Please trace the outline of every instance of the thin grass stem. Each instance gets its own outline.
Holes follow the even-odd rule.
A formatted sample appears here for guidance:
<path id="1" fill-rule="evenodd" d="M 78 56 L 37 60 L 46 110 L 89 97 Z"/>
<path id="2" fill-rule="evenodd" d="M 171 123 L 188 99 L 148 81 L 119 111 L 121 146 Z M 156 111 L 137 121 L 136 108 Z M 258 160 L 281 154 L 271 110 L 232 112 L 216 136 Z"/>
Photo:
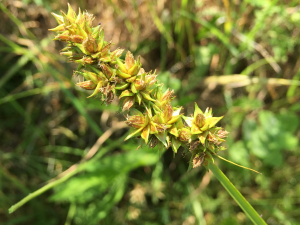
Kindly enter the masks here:
<path id="1" fill-rule="evenodd" d="M 209 168 L 216 177 L 221 183 L 227 191 L 233 198 L 236 202 L 251 220 L 254 224 L 259 225 L 266 225 L 266 223 L 262 218 L 242 195 L 230 181 L 220 169 L 214 163 L 210 162 L 209 164 Z"/>

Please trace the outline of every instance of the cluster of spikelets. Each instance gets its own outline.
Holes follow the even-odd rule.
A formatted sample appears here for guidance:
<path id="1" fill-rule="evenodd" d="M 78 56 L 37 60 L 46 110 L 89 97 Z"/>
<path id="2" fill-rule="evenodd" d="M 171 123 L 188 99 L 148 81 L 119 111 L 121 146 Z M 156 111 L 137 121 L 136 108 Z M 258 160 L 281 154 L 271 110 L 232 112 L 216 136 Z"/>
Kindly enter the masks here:
<path id="1" fill-rule="evenodd" d="M 123 52 L 123 49 L 118 49 L 112 52 L 110 50 L 112 43 L 104 41 L 104 32 L 100 25 L 93 27 L 92 22 L 94 18 L 90 13 L 79 11 L 78 16 L 74 11 L 69 4 L 67 15 L 63 11 L 61 16 L 54 13 L 52 13 L 59 25 L 51 30 L 58 33 L 54 40 L 66 41 L 67 45 L 61 52 L 61 54 L 67 56 L 69 60 L 78 64 L 78 69 L 73 73 L 82 75 L 86 80 L 75 85 L 87 90 L 95 90 L 89 97 L 96 96 L 100 96 L 103 102 L 109 103 L 113 100 L 115 96 L 119 98 L 123 111 L 130 113 L 126 118 L 126 122 L 131 128 L 130 133 L 125 140 L 134 137 L 140 137 L 151 147 L 158 145 L 160 149 L 172 147 L 175 154 L 180 146 L 184 147 L 185 151 L 190 151 L 192 155 L 190 162 L 190 167 L 196 167 L 202 164 L 206 166 L 209 160 L 213 160 L 212 156 L 217 154 L 218 151 L 226 149 L 220 145 L 229 132 L 215 125 L 224 117 L 213 117 L 211 109 L 202 112 L 195 103 L 194 116 L 186 117 L 181 114 L 182 107 L 173 107 L 171 102 L 174 98 L 174 94 L 173 90 L 162 91 L 162 85 L 156 79 L 157 74 L 150 72 L 146 73 L 142 67 L 139 57 L 136 61 L 130 51 L 128 51 L 124 61 L 119 58 Z"/>

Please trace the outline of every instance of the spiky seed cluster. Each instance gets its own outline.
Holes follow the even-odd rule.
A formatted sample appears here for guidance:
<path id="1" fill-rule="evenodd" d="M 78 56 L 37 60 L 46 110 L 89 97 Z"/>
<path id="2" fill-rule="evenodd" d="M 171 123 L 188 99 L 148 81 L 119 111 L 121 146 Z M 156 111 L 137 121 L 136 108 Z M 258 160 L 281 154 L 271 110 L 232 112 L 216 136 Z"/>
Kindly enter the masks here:
<path id="1" fill-rule="evenodd" d="M 89 97 L 100 96 L 103 102 L 110 103 L 116 95 L 121 101 L 123 111 L 130 111 L 125 121 L 131 128 L 130 133 L 125 140 L 134 137 L 140 137 L 151 147 L 158 145 L 160 149 L 172 147 L 174 153 L 178 152 L 178 147 L 183 146 L 186 151 L 190 151 L 192 155 L 190 162 L 190 167 L 196 167 L 202 165 L 207 165 L 208 161 L 213 159 L 212 155 L 225 148 L 220 145 L 229 132 L 220 127 L 215 126 L 223 117 L 213 117 L 211 109 L 208 109 L 203 113 L 196 103 L 194 115 L 190 117 L 186 117 L 181 114 L 182 107 L 173 107 L 171 102 L 174 98 L 174 91 L 169 89 L 164 92 L 162 90 L 162 85 L 156 79 L 157 74 L 150 72 L 146 73 L 143 68 L 139 56 L 136 61 L 130 51 L 128 51 L 124 61 L 119 58 L 123 54 L 123 49 L 118 49 L 112 52 L 110 50 L 112 43 L 104 41 L 104 32 L 100 25 L 93 27 L 92 22 L 94 18 L 90 13 L 79 11 L 78 16 L 68 3 L 68 10 L 67 14 L 61 11 L 62 15 L 53 14 L 59 25 L 51 30 L 58 33 L 54 40 L 67 41 L 67 46 L 61 52 L 61 54 L 67 56 L 69 61 L 77 63 L 79 65 L 75 73 L 83 76 L 85 80 L 75 85 L 87 90 L 95 90 Z"/>

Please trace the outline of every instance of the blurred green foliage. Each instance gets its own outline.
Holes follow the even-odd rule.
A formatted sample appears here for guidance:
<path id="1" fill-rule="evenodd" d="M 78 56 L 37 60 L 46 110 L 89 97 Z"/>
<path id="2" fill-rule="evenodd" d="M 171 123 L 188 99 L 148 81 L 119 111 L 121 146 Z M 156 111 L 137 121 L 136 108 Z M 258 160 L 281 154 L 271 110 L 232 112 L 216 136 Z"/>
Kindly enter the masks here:
<path id="1" fill-rule="evenodd" d="M 0 29 L 0 185 L 0 223 L 4 225 L 21 224 L 182 224 L 252 224 L 215 178 L 201 167 L 188 172 L 188 159 L 180 151 L 174 158 L 171 150 L 160 154 L 157 149 L 149 150 L 146 145 L 136 150 L 140 140 L 123 142 L 127 130 L 122 128 L 114 132 L 104 143 L 93 158 L 81 165 L 80 172 L 55 188 L 34 199 L 11 215 L 7 214 L 9 207 L 82 159 L 103 133 L 109 130 L 114 121 L 122 121 L 123 117 L 116 102 L 109 106 L 102 105 L 99 99 L 86 99 L 87 94 L 75 88 L 71 78 L 73 65 L 67 64 L 58 53 L 59 44 L 51 41 L 52 37 L 47 30 L 55 25 L 54 19 L 50 17 L 50 12 L 66 11 L 67 1 L 24 1 L 2 0 L 0 4 L 2 25 Z M 96 15 L 95 23 L 102 22 L 108 39 L 112 39 L 116 47 L 126 48 L 141 56 L 146 71 L 157 69 L 160 74 L 158 78 L 168 87 L 175 90 L 177 97 L 175 104 L 184 106 L 187 113 L 192 113 L 195 100 L 201 108 L 212 107 L 216 115 L 226 115 L 221 125 L 231 132 L 227 142 L 227 149 L 222 156 L 237 163 L 261 171 L 261 176 L 222 161 L 216 160 L 226 175 L 269 224 L 299 225 L 300 183 L 299 130 L 300 100 L 300 68 L 299 47 L 300 21 L 299 0 L 233 1 L 186 1 L 124 1 L 108 0 L 103 1 L 70 1 L 74 9 L 78 6 Z"/>

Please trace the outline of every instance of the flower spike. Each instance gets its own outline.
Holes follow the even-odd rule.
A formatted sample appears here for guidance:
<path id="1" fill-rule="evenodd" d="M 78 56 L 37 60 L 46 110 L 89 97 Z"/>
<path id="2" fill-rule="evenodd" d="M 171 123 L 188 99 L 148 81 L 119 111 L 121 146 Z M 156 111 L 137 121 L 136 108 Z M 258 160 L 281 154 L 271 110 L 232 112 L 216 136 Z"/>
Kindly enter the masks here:
<path id="1" fill-rule="evenodd" d="M 75 73 L 84 77 L 85 81 L 75 84 L 83 89 L 93 91 L 88 98 L 98 96 L 109 105 L 115 95 L 121 101 L 122 111 L 129 111 L 130 113 L 126 119 L 126 123 L 131 129 L 129 134 L 125 140 L 138 136 L 142 138 L 151 147 L 158 146 L 166 148 L 172 147 L 174 154 L 178 152 L 179 147 L 181 146 L 192 153 L 192 157 L 190 161 L 193 167 L 204 165 L 208 165 L 208 160 L 213 160 L 211 157 L 226 148 L 220 145 L 224 142 L 228 132 L 215 125 L 224 117 L 213 117 L 211 108 L 207 108 L 204 113 L 195 102 L 195 110 L 193 116 L 187 117 L 180 113 L 183 107 L 172 107 L 172 100 L 175 98 L 173 90 L 168 89 L 163 93 L 163 84 L 159 83 L 156 78 L 156 72 L 145 72 L 140 61 L 140 56 L 136 60 L 130 51 L 126 52 L 125 60 L 120 59 L 124 49 L 117 49 L 111 52 L 112 41 L 104 41 L 104 32 L 100 25 L 93 27 L 92 22 L 94 18 L 90 13 L 83 12 L 79 9 L 78 14 L 73 10 L 70 4 L 68 4 L 68 12 L 61 15 L 52 13 L 58 23 L 58 26 L 50 30 L 57 33 L 55 40 L 63 41 L 67 43 L 67 47 L 62 50 L 61 54 L 67 56 L 70 62 L 74 62 L 79 64 L 78 69 Z"/>

